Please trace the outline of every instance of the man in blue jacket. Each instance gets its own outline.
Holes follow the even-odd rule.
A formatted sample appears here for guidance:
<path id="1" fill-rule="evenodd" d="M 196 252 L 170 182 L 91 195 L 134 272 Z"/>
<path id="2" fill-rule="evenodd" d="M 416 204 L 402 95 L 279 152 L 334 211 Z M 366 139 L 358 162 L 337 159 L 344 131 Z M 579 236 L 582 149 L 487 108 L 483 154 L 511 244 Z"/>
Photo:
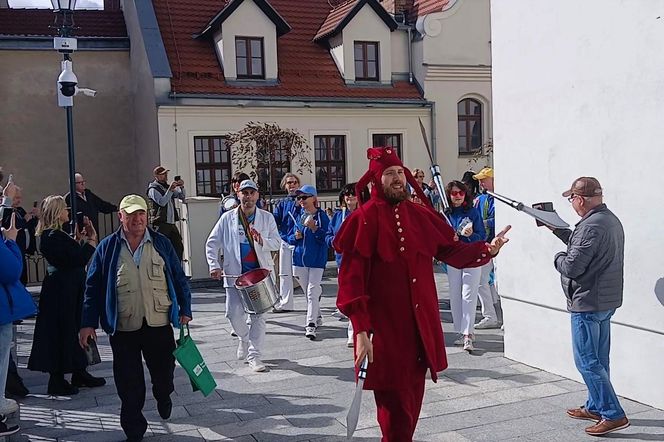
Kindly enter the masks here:
<path id="1" fill-rule="evenodd" d="M 172 328 L 187 324 L 192 318 L 190 289 L 178 257 L 169 239 L 147 227 L 147 203 L 139 195 L 127 195 L 119 205 L 121 227 L 99 244 L 88 269 L 80 333 L 80 345 L 87 348 L 89 338 L 96 339 L 95 329 L 100 325 L 109 336 L 113 355 L 113 373 L 117 391 L 122 403 L 120 421 L 128 441 L 141 441 L 147 428 L 147 422 L 142 413 L 146 390 L 141 357 L 144 358 L 150 374 L 158 411 L 163 420 L 170 417 L 172 406 L 170 395 L 174 390 L 173 378 L 175 363 L 173 352 L 175 345 Z"/>
<path id="2" fill-rule="evenodd" d="M 567 414 L 572 418 L 596 422 L 584 431 L 591 436 L 599 436 L 628 427 L 630 424 L 614 390 L 609 377 L 610 331 L 610 320 L 616 309 L 622 305 L 623 297 L 624 249 L 624 230 L 619 220 L 603 202 L 603 192 L 598 180 L 592 177 L 581 177 L 574 181 L 570 189 L 563 193 L 581 219 L 576 225 L 574 231 L 567 229 L 553 229 L 554 234 L 568 246 L 566 252 L 559 252 L 554 259 L 554 266 L 561 275 L 561 284 L 567 299 L 567 307 L 571 315 L 573 353 L 576 366 L 588 388 L 588 398 L 584 406 L 567 410 Z"/>

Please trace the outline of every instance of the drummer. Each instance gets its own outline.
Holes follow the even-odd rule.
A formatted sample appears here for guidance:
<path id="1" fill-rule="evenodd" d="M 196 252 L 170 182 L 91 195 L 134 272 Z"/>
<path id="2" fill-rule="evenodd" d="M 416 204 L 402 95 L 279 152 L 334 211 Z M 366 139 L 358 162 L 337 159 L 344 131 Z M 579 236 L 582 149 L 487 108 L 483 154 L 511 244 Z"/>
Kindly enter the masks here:
<path id="1" fill-rule="evenodd" d="M 240 205 L 222 215 L 210 233 L 206 243 L 206 254 L 211 277 L 215 279 L 224 278 L 224 285 L 226 292 L 226 315 L 239 338 L 237 356 L 238 360 L 246 360 L 253 371 L 258 372 L 266 371 L 266 366 L 260 361 L 262 345 L 265 337 L 266 323 L 262 314 L 249 314 L 249 322 L 242 303 L 241 295 L 234 286 L 237 275 L 259 268 L 269 269 L 274 280 L 274 269 L 270 252 L 280 250 L 281 239 L 272 213 L 255 207 L 260 195 L 255 181 L 247 179 L 240 183 L 237 194 L 240 201 Z M 219 262 L 219 255 L 223 255 L 223 266 Z"/>

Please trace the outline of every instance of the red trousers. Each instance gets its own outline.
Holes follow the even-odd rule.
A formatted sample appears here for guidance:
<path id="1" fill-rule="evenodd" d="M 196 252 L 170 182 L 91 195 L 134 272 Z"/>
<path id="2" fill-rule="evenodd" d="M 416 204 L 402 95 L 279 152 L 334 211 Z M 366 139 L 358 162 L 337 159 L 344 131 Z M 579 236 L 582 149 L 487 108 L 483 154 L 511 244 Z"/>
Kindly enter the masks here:
<path id="1" fill-rule="evenodd" d="M 413 435 L 415 431 L 421 408 L 425 389 L 425 376 L 423 374 L 415 379 L 409 388 L 398 390 L 374 390 L 375 401 L 377 406 L 377 419 L 383 435 L 382 442 L 405 442 L 412 441 Z"/>

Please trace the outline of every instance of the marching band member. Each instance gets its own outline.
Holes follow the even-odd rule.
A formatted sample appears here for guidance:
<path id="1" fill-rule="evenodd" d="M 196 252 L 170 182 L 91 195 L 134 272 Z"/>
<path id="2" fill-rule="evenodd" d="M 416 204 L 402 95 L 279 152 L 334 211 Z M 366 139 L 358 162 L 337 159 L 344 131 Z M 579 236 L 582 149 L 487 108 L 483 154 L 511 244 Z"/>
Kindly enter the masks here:
<path id="1" fill-rule="evenodd" d="M 313 341 L 316 337 L 316 327 L 322 325 L 322 318 L 320 314 L 320 298 L 322 293 L 321 282 L 327 260 L 328 248 L 325 239 L 329 223 L 329 218 L 325 212 L 317 207 L 317 192 L 315 187 L 311 185 L 305 185 L 296 191 L 296 198 L 302 209 L 299 220 L 295 216 L 289 221 L 290 231 L 287 242 L 295 247 L 293 259 L 294 267 L 293 272 L 306 294 L 307 300 L 307 311 L 305 331 L 305 336 Z"/>
<path id="2" fill-rule="evenodd" d="M 431 262 L 434 257 L 458 268 L 481 266 L 497 253 L 507 239 L 499 236 L 490 245 L 483 242 L 467 243 L 455 240 L 454 232 L 432 208 L 408 201 L 407 182 L 415 189 L 422 201 L 427 201 L 421 188 L 392 148 L 369 148 L 369 169 L 357 184 L 356 194 L 372 183 L 371 198 L 357 209 L 343 224 L 334 241 L 336 251 L 343 254 L 343 265 L 340 269 L 337 307 L 351 319 L 355 335 L 355 367 L 359 367 L 366 355 L 369 362 L 364 389 L 374 390 L 378 421 L 385 441 L 411 441 L 422 405 L 426 370 L 430 370 L 432 380 L 437 381 L 437 373 L 447 367 L 436 289 Z"/>
<path id="3" fill-rule="evenodd" d="M 237 275 L 258 268 L 270 269 L 273 278 L 274 269 L 270 252 L 278 250 L 281 243 L 274 217 L 269 212 L 255 207 L 259 197 L 258 187 L 253 181 L 246 179 L 239 185 L 238 192 L 240 206 L 224 213 L 213 228 L 206 242 L 206 254 L 211 277 L 218 280 L 224 277 L 224 286 L 226 290 L 226 315 L 240 340 L 237 351 L 237 359 L 246 359 L 251 369 L 256 372 L 266 371 L 266 367 L 260 360 L 262 344 L 264 340 L 266 327 L 265 320 L 262 314 L 251 314 L 249 325 L 247 325 L 247 314 L 244 309 L 239 291 L 234 286 L 234 278 L 225 275 Z M 223 256 L 223 271 L 219 261 L 220 251 Z"/>
<path id="4" fill-rule="evenodd" d="M 287 240 L 290 217 L 294 216 L 294 212 L 297 206 L 295 199 L 295 192 L 300 186 L 300 181 L 298 176 L 289 172 L 284 175 L 281 181 L 281 187 L 287 191 L 288 195 L 277 204 L 273 212 L 282 240 L 281 246 L 279 250 L 280 302 L 275 306 L 273 311 L 283 313 L 290 312 L 294 309 L 293 288 L 293 254 L 294 246 L 288 244 Z"/>

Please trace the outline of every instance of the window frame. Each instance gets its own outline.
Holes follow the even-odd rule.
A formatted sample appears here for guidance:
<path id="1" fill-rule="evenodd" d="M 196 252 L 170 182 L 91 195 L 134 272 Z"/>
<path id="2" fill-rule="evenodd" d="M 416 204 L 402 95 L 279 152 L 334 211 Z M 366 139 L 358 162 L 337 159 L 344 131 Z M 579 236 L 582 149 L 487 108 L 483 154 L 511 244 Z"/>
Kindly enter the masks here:
<path id="1" fill-rule="evenodd" d="M 472 155 L 482 151 L 483 145 L 484 130 L 483 127 L 484 107 L 482 102 L 475 98 L 467 97 L 457 102 L 457 138 L 458 152 L 459 156 Z M 480 142 L 478 147 L 472 147 L 473 134 L 474 122 L 479 129 L 479 136 Z M 471 103 L 473 103 L 479 108 L 479 114 L 470 114 Z M 464 124 L 464 133 L 460 134 L 459 127 L 460 122 Z M 460 105 L 464 104 L 463 115 L 459 110 Z M 465 145 L 462 146 L 461 141 L 462 137 L 465 138 Z"/>
<path id="2" fill-rule="evenodd" d="M 356 49 L 358 45 L 362 47 L 362 57 L 361 62 L 363 71 L 361 76 L 355 68 L 355 81 L 367 81 L 376 82 L 380 81 L 380 42 L 376 41 L 362 41 L 358 40 L 353 42 L 353 52 L 354 68 L 358 62 L 356 55 Z M 375 62 L 376 66 L 375 71 L 375 77 L 368 77 L 368 65 L 369 61 L 367 57 L 368 50 L 366 49 L 371 45 L 375 46 L 375 51 L 376 57 Z"/>
<path id="3" fill-rule="evenodd" d="M 235 36 L 235 50 L 236 72 L 236 79 L 253 80 L 265 80 L 265 62 L 264 37 L 239 36 Z M 260 58 L 261 62 L 261 74 L 253 74 L 253 59 L 259 57 L 252 57 L 251 41 L 259 41 L 261 48 L 261 54 Z M 244 41 L 246 50 L 245 55 L 241 57 L 238 53 L 237 44 L 238 46 L 238 41 Z M 244 64 L 247 74 L 240 74 L 239 68 L 240 64 L 240 58 L 245 59 Z"/>
<path id="4" fill-rule="evenodd" d="M 396 150 L 398 157 L 403 161 L 402 153 L 403 139 L 403 133 L 372 133 L 372 145 L 378 147 L 389 147 Z M 379 137 L 383 137 L 386 139 L 389 137 L 397 137 L 399 145 L 395 146 L 386 142 L 379 142 Z"/>
<path id="5" fill-rule="evenodd" d="M 227 139 L 225 135 L 202 135 L 193 137 L 193 147 L 195 187 L 197 196 L 219 197 L 224 194 L 224 188 L 229 183 L 232 176 L 232 157 L 231 146 L 227 144 Z M 210 192 L 199 192 L 199 188 L 198 171 L 210 170 Z M 228 161 L 214 162 L 214 140 L 220 140 L 222 145 L 221 152 L 226 150 L 228 155 Z M 207 162 L 199 162 L 197 157 L 198 149 L 197 142 L 204 139 L 208 144 L 207 148 L 208 158 L 211 160 Z M 219 183 L 216 182 L 215 171 L 221 170 L 221 177 Z M 220 152 L 220 159 L 223 159 L 223 154 Z"/>
<path id="6" fill-rule="evenodd" d="M 347 134 L 322 134 L 315 134 L 313 146 L 314 154 L 314 173 L 316 184 L 317 192 L 339 192 L 347 183 L 347 167 L 346 163 L 347 157 Z M 328 141 L 334 138 L 341 139 L 342 145 L 341 150 L 343 157 L 341 160 L 331 160 L 331 143 Z M 343 177 L 341 183 L 338 187 L 332 187 L 331 166 L 341 167 L 343 172 Z M 319 139 L 326 139 L 326 160 L 317 160 L 317 151 L 319 151 Z M 327 168 L 326 186 L 321 186 L 318 177 L 318 169 L 323 167 Z"/>
<path id="7" fill-rule="evenodd" d="M 288 158 L 284 160 L 272 162 L 271 166 L 270 175 L 269 175 L 272 182 L 272 195 L 284 195 L 288 192 L 280 186 L 281 179 L 285 173 L 291 172 L 291 162 Z M 257 159 L 257 184 L 262 194 L 267 195 L 269 194 L 268 182 L 263 183 L 260 177 L 260 170 L 269 168 L 269 162 L 262 162 Z M 291 148 L 287 145 L 288 140 L 283 140 L 280 144 L 278 151 L 287 151 Z M 277 177 L 276 171 L 282 171 L 285 170 L 283 174 L 279 175 L 278 180 Z M 264 184 L 264 189 L 262 185 L 262 184 Z"/>

